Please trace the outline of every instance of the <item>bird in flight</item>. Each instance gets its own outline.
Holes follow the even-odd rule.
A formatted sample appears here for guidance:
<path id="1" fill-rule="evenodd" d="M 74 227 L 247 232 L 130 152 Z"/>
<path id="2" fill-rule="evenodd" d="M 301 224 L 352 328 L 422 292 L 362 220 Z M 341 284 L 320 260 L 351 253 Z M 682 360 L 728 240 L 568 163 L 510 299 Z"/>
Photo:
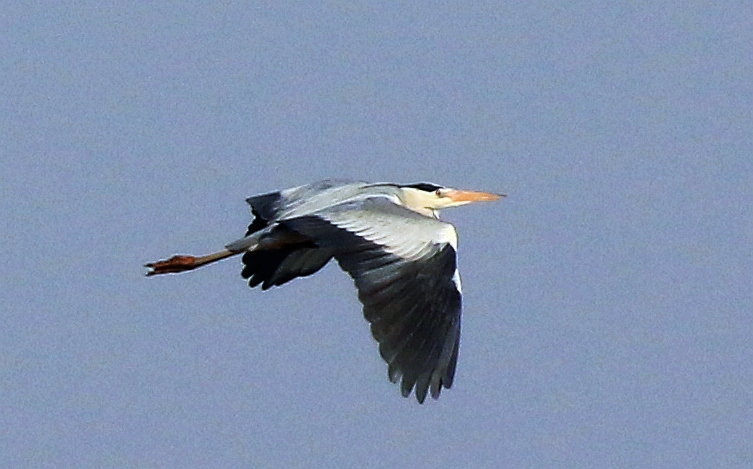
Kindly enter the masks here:
<path id="1" fill-rule="evenodd" d="M 247 198 L 254 217 L 244 237 L 230 243 L 218 252 L 203 256 L 176 255 L 169 259 L 146 264 L 147 276 L 188 271 L 236 255 L 242 255 L 242 276 L 252 288 L 261 284 L 263 290 L 283 284 L 295 278 L 314 274 L 333 258 L 354 280 L 363 308 L 363 313 L 379 346 L 379 352 L 388 365 L 388 379 L 394 383 L 401 381 L 401 394 L 407 398 L 414 389 L 418 403 L 423 403 L 428 393 L 437 400 L 443 387 L 449 389 L 453 382 L 458 356 L 461 315 L 461 284 L 456 265 L 457 234 L 453 225 L 439 220 L 438 210 L 479 201 L 495 201 L 504 195 L 448 188 L 428 183 L 407 184 L 377 183 L 326 180 L 310 184 Z"/>

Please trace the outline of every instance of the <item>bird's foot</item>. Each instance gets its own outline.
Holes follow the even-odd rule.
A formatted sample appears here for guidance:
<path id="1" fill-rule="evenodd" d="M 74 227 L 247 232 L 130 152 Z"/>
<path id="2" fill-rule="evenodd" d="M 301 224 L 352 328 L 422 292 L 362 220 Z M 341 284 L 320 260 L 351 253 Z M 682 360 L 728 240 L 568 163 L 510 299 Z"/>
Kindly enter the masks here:
<path id="1" fill-rule="evenodd" d="M 145 267 L 150 270 L 145 274 L 149 276 L 170 273 L 178 273 L 191 270 L 198 266 L 197 259 L 196 257 L 187 255 L 177 255 L 166 260 L 162 260 L 152 263 L 145 264 Z"/>

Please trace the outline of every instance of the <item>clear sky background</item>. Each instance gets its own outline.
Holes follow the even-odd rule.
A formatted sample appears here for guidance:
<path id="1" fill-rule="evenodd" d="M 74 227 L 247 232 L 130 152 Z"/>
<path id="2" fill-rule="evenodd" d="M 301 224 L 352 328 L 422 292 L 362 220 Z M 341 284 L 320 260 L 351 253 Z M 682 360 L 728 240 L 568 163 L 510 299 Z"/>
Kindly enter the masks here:
<path id="1" fill-rule="evenodd" d="M 393 2 L 89 2 L 12 2 L 0 14 L 0 255 L 0 466 L 5 468 L 252 467 L 704 468 L 753 467 L 753 4 L 749 1 L 413 2 L 408 6 Z M 390 383 L 349 278 L 335 266 L 272 291 L 250 290 L 241 278 L 238 258 L 183 275 L 147 279 L 142 264 L 178 253 L 205 254 L 242 235 L 250 218 L 244 197 L 328 177 L 404 182 L 429 181 L 462 188 L 506 192 L 507 200 L 445 211 L 442 217 L 458 226 L 464 295 L 463 333 L 455 386 L 421 406 Z"/>

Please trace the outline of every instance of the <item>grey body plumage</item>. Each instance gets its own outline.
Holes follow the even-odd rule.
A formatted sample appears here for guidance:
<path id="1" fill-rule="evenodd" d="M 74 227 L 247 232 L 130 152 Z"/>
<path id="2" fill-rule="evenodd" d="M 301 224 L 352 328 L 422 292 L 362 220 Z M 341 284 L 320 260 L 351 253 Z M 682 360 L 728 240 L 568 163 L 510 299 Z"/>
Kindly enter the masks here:
<path id="1" fill-rule="evenodd" d="M 314 274 L 333 258 L 354 279 L 365 316 L 378 343 L 381 356 L 387 363 L 390 382 L 401 382 L 401 393 L 407 397 L 414 389 L 417 400 L 422 403 L 428 394 L 437 399 L 443 387 L 448 389 L 453 382 L 458 356 L 461 316 L 461 286 L 456 264 L 457 236 L 453 226 L 438 219 L 438 209 L 481 200 L 495 200 L 499 195 L 449 189 L 427 183 L 405 185 L 326 180 L 307 185 L 247 198 L 254 217 L 245 236 L 227 245 L 225 251 L 201 258 L 181 256 L 149 265 L 152 274 L 184 271 L 236 254 L 243 254 L 243 276 L 252 288 L 261 284 L 262 290 L 281 285 L 295 278 Z"/>

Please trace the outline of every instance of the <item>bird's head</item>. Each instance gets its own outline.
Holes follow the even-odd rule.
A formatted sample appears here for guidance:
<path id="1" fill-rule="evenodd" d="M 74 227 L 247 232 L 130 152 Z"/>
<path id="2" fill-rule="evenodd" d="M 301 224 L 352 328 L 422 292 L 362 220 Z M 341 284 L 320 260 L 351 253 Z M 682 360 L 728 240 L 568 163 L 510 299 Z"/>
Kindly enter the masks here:
<path id="1" fill-rule="evenodd" d="M 422 214 L 437 217 L 437 211 L 442 209 L 464 205 L 474 202 L 487 201 L 493 201 L 505 196 L 504 194 L 497 194 L 491 193 L 457 189 L 444 187 L 429 183 L 418 183 L 400 186 L 403 196 L 403 200 L 406 207 Z"/>

